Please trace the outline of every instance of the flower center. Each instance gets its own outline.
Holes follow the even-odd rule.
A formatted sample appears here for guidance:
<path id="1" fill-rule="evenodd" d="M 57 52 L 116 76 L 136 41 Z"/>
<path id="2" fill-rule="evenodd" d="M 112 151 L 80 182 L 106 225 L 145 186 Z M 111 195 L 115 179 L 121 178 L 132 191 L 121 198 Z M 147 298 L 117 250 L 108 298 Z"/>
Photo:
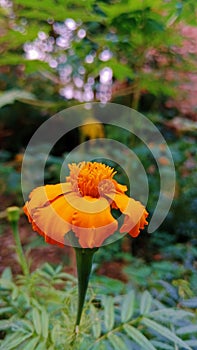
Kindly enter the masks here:
<path id="1" fill-rule="evenodd" d="M 73 191 L 78 192 L 82 196 L 90 196 L 94 198 L 98 198 L 106 193 L 108 193 L 114 189 L 113 178 L 116 172 L 114 169 L 104 164 L 95 162 L 82 162 L 78 164 L 72 163 L 74 164 L 69 164 L 70 174 L 69 178 L 67 176 L 67 181 L 71 183 Z"/>

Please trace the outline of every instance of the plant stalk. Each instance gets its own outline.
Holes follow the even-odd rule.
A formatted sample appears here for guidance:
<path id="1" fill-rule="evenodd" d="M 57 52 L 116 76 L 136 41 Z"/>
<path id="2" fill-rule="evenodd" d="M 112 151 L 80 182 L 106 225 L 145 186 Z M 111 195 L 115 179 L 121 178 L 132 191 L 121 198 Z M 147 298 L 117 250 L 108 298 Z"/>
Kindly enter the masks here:
<path id="1" fill-rule="evenodd" d="M 89 279 L 91 272 L 94 254 L 98 249 L 98 248 L 89 249 L 89 248 L 83 249 L 85 248 L 76 248 L 75 246 L 76 260 L 77 264 L 78 282 L 78 305 L 76 321 L 75 326 L 75 331 L 76 335 L 79 331 L 79 326 L 83 309 L 84 304 L 87 290 L 88 286 Z"/>
<path id="2" fill-rule="evenodd" d="M 10 223 L 11 227 L 13 232 L 13 234 L 15 241 L 16 247 L 15 247 L 19 262 L 22 269 L 24 275 L 29 275 L 29 269 L 26 258 L 23 251 L 20 239 L 18 227 L 18 222 L 14 221 L 13 221 L 11 222 Z"/>

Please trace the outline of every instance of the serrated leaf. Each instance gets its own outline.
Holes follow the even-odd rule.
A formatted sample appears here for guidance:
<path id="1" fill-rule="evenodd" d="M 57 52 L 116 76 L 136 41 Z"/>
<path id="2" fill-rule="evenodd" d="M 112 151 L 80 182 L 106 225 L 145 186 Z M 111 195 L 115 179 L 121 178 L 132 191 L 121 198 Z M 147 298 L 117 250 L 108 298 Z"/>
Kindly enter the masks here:
<path id="1" fill-rule="evenodd" d="M 140 313 L 141 315 L 146 314 L 149 312 L 152 304 L 152 298 L 151 294 L 147 291 L 145 291 L 142 295 L 140 305 Z"/>
<path id="2" fill-rule="evenodd" d="M 49 321 L 49 317 L 47 311 L 43 308 L 42 312 L 41 313 L 41 325 L 42 333 L 43 337 L 47 339 L 48 337 L 48 333 Z"/>
<path id="3" fill-rule="evenodd" d="M 191 350 L 192 350 L 186 343 L 174 334 L 174 333 L 164 326 L 159 324 L 154 321 L 147 318 L 143 318 L 141 322 L 148 327 L 152 329 L 162 335 L 162 336 L 175 343 L 186 349 Z"/>
<path id="4" fill-rule="evenodd" d="M 111 344 L 115 350 L 128 350 L 127 346 L 126 345 L 121 338 L 116 335 L 117 334 L 109 333 L 108 336 L 107 336 Z"/>
<path id="5" fill-rule="evenodd" d="M 32 314 L 34 327 L 35 327 L 35 330 L 38 335 L 41 335 L 41 321 L 40 314 L 36 308 L 33 308 Z"/>
<path id="6" fill-rule="evenodd" d="M 113 298 L 111 297 L 105 296 L 104 301 L 104 320 L 105 326 L 107 331 L 109 331 L 113 328 L 115 315 L 114 314 L 114 305 Z"/>
<path id="7" fill-rule="evenodd" d="M 132 326 L 125 324 L 127 325 L 123 325 L 123 327 L 128 336 L 131 338 L 144 349 L 147 350 L 157 350 L 147 338 L 137 329 Z"/>
<path id="8" fill-rule="evenodd" d="M 134 311 L 134 306 L 135 296 L 134 291 L 130 291 L 124 298 L 123 305 L 122 303 L 121 316 L 121 320 L 122 322 L 126 322 L 131 319 L 132 316 Z"/>

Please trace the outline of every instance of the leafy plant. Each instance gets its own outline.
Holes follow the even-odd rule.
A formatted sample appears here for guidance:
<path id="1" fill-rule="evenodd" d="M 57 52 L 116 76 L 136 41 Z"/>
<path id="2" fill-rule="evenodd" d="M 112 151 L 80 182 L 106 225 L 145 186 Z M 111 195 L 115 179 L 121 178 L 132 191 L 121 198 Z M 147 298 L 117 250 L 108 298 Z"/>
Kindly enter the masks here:
<path id="1" fill-rule="evenodd" d="M 196 332 L 195 319 L 195 314 L 189 311 L 189 306 L 178 308 L 170 308 L 153 298 L 147 290 L 142 293 L 132 290 L 126 295 L 117 294 L 114 298 L 108 294 L 102 294 L 99 303 L 91 287 L 89 291 L 89 296 L 79 334 L 74 338 L 73 327 L 76 314 L 76 300 L 77 296 L 76 279 L 62 270 L 62 266 L 53 267 L 46 263 L 43 267 L 36 270 L 28 277 L 20 276 L 14 281 L 10 268 L 5 269 L 0 280 L 0 297 L 1 311 L 0 328 L 1 332 L 0 349 L 32 349 L 72 349 L 126 349 L 130 348 L 137 349 L 173 349 L 175 345 L 183 349 L 191 349 L 196 346 L 194 337 Z M 97 283 L 95 279 L 94 285 Z"/>

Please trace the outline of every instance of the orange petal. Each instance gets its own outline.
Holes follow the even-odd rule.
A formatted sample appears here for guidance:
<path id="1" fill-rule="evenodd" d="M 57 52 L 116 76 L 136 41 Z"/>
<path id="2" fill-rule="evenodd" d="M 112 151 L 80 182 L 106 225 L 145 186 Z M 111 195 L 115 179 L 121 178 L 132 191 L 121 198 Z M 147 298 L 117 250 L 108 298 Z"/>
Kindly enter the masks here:
<path id="1" fill-rule="evenodd" d="M 124 194 L 124 192 L 126 192 L 128 188 L 126 187 L 128 186 L 120 184 L 115 180 L 113 180 L 113 183 L 115 187 L 116 191 Z"/>
<path id="2" fill-rule="evenodd" d="M 101 246 L 105 239 L 114 233 L 118 228 L 118 224 L 111 214 L 109 203 L 106 208 L 107 199 L 101 198 L 97 199 L 99 211 L 94 213 L 82 212 L 76 211 L 73 216 L 72 225 L 72 230 L 79 239 L 79 242 L 82 248 L 92 248 Z M 100 209 L 103 204 L 104 209 L 102 210 Z"/>
<path id="3" fill-rule="evenodd" d="M 140 202 L 133 199 L 124 194 L 122 194 L 116 193 L 114 197 L 112 197 L 113 201 L 114 201 L 115 205 L 125 216 L 123 224 L 120 229 L 120 232 L 123 233 L 127 232 L 128 233 L 134 237 L 137 237 L 140 231 L 141 228 L 142 230 L 147 223 L 146 219 L 148 215 L 148 214 L 145 208 Z"/>
<path id="4" fill-rule="evenodd" d="M 37 208 L 32 211 L 32 215 L 29 215 L 31 219 L 33 229 L 45 237 L 46 242 L 54 244 L 54 243 L 62 245 L 64 244 L 64 237 L 67 232 L 71 230 L 71 226 L 72 218 L 74 210 L 66 200 L 65 196 L 61 196 L 57 198 L 51 203 L 43 207 Z M 29 211 L 29 203 L 27 203 L 24 210 Z"/>
<path id="5" fill-rule="evenodd" d="M 147 223 L 146 219 L 148 215 L 147 210 L 146 212 L 145 208 L 142 216 L 139 222 L 130 230 L 129 234 L 133 237 L 137 237 L 139 234 L 141 229 L 144 229 L 144 226 L 148 224 L 148 221 Z"/>
<path id="6" fill-rule="evenodd" d="M 31 215 L 34 210 L 39 207 L 42 207 L 48 203 L 48 202 L 52 201 L 61 195 L 67 193 L 71 191 L 71 184 L 69 183 L 62 183 L 54 185 L 49 185 L 38 187 L 31 192 L 29 196 L 30 200 L 28 204 L 28 210 L 30 214 Z"/>

